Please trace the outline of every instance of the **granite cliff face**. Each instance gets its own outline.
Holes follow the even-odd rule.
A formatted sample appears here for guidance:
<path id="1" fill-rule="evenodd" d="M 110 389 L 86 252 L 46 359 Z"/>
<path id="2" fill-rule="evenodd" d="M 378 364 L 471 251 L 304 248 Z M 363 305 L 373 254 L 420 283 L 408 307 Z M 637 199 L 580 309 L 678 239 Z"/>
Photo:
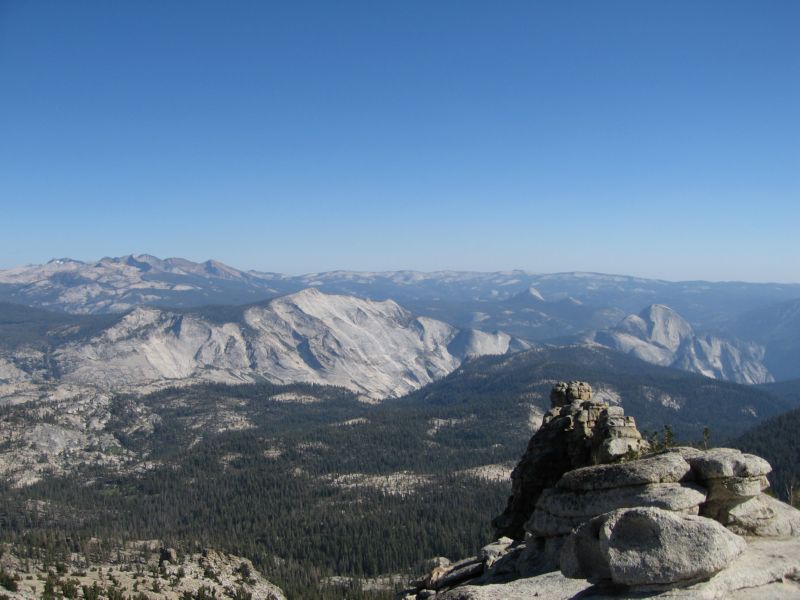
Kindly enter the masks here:
<path id="1" fill-rule="evenodd" d="M 591 334 L 587 340 L 629 354 L 650 363 L 702 374 L 712 378 L 750 384 L 766 383 L 775 380 L 764 364 L 765 348 L 761 344 L 707 334 L 698 334 L 690 324 L 675 311 L 666 306 L 656 304 L 647 307 L 637 315 L 629 315 L 613 328 Z"/>
<path id="2" fill-rule="evenodd" d="M 50 376 L 70 383 L 113 389 L 203 381 L 234 383 L 268 380 L 275 383 L 315 383 L 345 387 L 371 400 L 403 395 L 455 370 L 465 359 L 488 354 L 501 354 L 530 346 L 506 334 L 458 329 L 441 321 L 414 315 L 393 301 L 376 302 L 348 296 L 330 295 L 310 289 L 252 306 L 219 320 L 202 314 L 139 307 L 93 337 L 67 342 L 40 354 L 40 363 L 47 361 Z M 37 352 L 21 349 L 5 358 L 0 357 L 0 379 L 26 380 L 26 353 Z M 36 379 L 32 371 L 27 379 Z"/>
<path id="3" fill-rule="evenodd" d="M 651 597 L 692 599 L 735 598 L 800 598 L 800 512 L 764 493 L 771 467 L 764 459 L 732 449 L 677 447 L 650 454 L 631 420 L 592 400 L 589 384 L 573 382 L 553 387 L 552 406 L 512 476 L 513 494 L 504 513 L 493 521 L 501 537 L 484 547 L 478 556 L 453 563 L 440 557 L 432 571 L 415 582 L 403 597 L 409 600 L 435 597 L 450 600 L 549 598 L 553 599 Z"/>

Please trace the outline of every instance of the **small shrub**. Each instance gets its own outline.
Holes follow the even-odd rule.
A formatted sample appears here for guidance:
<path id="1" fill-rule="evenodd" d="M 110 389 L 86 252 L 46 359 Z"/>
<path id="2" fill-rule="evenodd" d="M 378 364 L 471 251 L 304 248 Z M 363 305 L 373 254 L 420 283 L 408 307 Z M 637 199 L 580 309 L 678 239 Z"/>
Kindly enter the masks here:
<path id="1" fill-rule="evenodd" d="M 17 580 L 12 575 L 8 573 L 4 570 L 0 570 L 0 585 L 7 590 L 15 593 L 18 589 Z"/>
<path id="2" fill-rule="evenodd" d="M 79 581 L 75 579 L 69 579 L 61 582 L 61 588 L 63 596 L 68 599 L 74 599 L 78 598 L 79 586 Z"/>
<path id="3" fill-rule="evenodd" d="M 126 600 L 124 593 L 120 589 L 115 586 L 111 586 L 113 587 L 107 589 L 105 593 L 107 600 Z"/>
<path id="4" fill-rule="evenodd" d="M 245 579 L 249 579 L 251 575 L 251 570 L 248 564 L 244 562 L 242 562 L 237 570 L 241 575 Z"/>
<path id="5" fill-rule="evenodd" d="M 100 596 L 100 590 L 95 582 L 91 587 L 83 585 L 82 588 L 83 596 L 84 600 L 99 600 Z"/>
<path id="6" fill-rule="evenodd" d="M 242 587 L 240 585 L 230 597 L 234 600 L 252 600 L 252 593 L 248 592 Z"/>

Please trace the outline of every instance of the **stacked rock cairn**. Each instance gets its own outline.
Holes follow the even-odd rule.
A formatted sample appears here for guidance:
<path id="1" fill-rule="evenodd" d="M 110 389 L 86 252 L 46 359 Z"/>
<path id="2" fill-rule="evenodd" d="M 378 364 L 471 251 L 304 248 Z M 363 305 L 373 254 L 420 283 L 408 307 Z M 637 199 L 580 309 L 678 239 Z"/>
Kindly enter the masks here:
<path id="1" fill-rule="evenodd" d="M 566 578 L 584 579 L 593 584 L 620 586 L 634 593 L 668 590 L 703 581 L 724 569 L 748 547 L 742 536 L 800 536 L 800 512 L 764 493 L 771 466 L 761 458 L 728 448 L 701 450 L 690 447 L 675 447 L 651 454 L 632 417 L 624 415 L 623 408 L 592 400 L 592 388 L 587 382 L 556 383 L 551 392 L 551 406 L 512 474 L 512 494 L 503 513 L 492 520 L 499 539 L 485 546 L 479 555 L 454 563 L 439 557 L 432 570 L 399 596 L 405 598 L 468 598 L 456 593 L 460 586 L 498 584 L 558 571 Z"/>

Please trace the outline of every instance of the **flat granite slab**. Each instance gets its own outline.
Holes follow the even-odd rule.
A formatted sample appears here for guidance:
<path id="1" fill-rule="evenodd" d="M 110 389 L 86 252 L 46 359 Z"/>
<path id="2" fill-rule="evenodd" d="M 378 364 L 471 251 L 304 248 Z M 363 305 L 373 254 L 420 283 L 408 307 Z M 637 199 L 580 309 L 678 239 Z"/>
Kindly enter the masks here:
<path id="1" fill-rule="evenodd" d="M 536 597 L 545 600 L 609 600 L 625 598 L 637 598 L 681 600 L 800 600 L 800 537 L 779 539 L 748 538 L 748 548 L 725 569 L 707 580 L 687 587 L 657 592 L 638 592 L 627 589 L 612 589 L 594 586 L 583 580 L 565 578 L 559 571 L 533 577 L 520 579 L 504 584 L 474 585 L 463 586 L 436 596 L 440 600 L 529 600 Z"/>

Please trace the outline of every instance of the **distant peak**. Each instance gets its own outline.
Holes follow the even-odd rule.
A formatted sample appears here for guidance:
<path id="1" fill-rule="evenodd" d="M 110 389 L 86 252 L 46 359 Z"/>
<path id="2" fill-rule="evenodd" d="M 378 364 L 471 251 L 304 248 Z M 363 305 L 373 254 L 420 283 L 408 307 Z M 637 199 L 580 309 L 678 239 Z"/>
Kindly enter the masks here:
<path id="1" fill-rule="evenodd" d="M 364 306 L 368 305 L 385 307 L 406 311 L 398 304 L 393 300 L 389 299 L 381 301 L 376 301 L 352 295 L 324 292 L 315 287 L 308 287 L 294 293 L 279 297 L 273 300 L 273 302 L 286 303 L 286 302 L 304 306 L 317 305 L 339 305 Z"/>
<path id="2" fill-rule="evenodd" d="M 282 297 L 289 299 L 315 298 L 319 298 L 326 295 L 317 288 L 315 287 L 309 287 L 293 293 Z"/>
<path id="3" fill-rule="evenodd" d="M 663 304 L 653 304 L 646 307 L 640 314 L 641 317 L 646 319 L 663 318 L 669 318 L 669 317 L 682 319 L 682 317 L 673 309 Z"/>
<path id="4" fill-rule="evenodd" d="M 68 257 L 64 257 L 62 258 L 54 258 L 47 262 L 48 265 L 52 264 L 56 265 L 69 264 L 86 264 L 81 261 L 73 259 Z"/>
<path id="5" fill-rule="evenodd" d="M 537 302 L 544 302 L 545 300 L 542 294 L 534 287 L 532 286 L 516 294 L 514 297 L 516 300 L 525 301 L 533 300 Z"/>
<path id="6" fill-rule="evenodd" d="M 207 272 L 217 273 L 225 271 L 226 272 L 232 272 L 235 270 L 218 261 L 210 259 L 203 262 L 202 265 Z"/>
<path id="7" fill-rule="evenodd" d="M 239 277 L 242 272 L 237 269 L 219 261 L 214 259 L 209 259 L 202 263 L 206 271 L 212 273 L 220 275 L 223 274 Z"/>
<path id="8" fill-rule="evenodd" d="M 545 301 L 545 299 L 538 289 L 532 286 L 523 292 L 523 293 L 533 298 L 541 301 Z"/>

